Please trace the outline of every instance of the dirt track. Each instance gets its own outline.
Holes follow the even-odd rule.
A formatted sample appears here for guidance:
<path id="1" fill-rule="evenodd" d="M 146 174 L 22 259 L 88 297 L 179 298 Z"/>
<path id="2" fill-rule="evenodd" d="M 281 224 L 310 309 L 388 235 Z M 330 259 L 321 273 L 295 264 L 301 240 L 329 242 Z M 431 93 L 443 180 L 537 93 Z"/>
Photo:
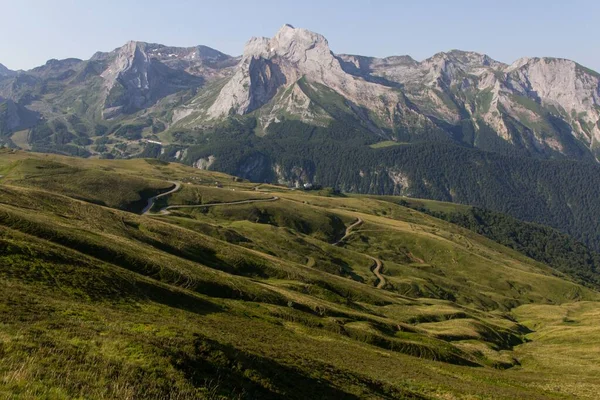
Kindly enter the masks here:
<path id="1" fill-rule="evenodd" d="M 366 254 L 364 255 L 372 260 L 374 264 L 371 268 L 372 273 L 376 276 L 377 279 L 376 288 L 381 289 L 385 286 L 386 282 L 385 277 L 381 274 L 383 267 L 382 261 L 376 258 Z M 363 224 L 363 220 L 359 218 L 356 219 L 358 220 L 348 227 L 346 229 L 345 235 L 337 242 L 332 245 L 339 246 L 352 234 L 354 229 L 362 224 Z"/>
<path id="2" fill-rule="evenodd" d="M 146 206 L 141 213 L 142 214 L 148 214 L 150 211 L 156 200 L 156 199 L 169 195 L 178 191 L 181 189 L 181 183 L 173 181 L 168 181 L 176 186 L 173 189 L 169 191 L 150 198 L 149 197 L 148 202 Z"/>
<path id="3" fill-rule="evenodd" d="M 346 228 L 345 234 L 340 240 L 333 244 L 334 246 L 338 246 L 344 242 L 352 233 L 353 229 L 359 226 L 363 223 L 363 219 L 358 218 L 356 222 Z"/>
<path id="4" fill-rule="evenodd" d="M 241 200 L 242 201 L 229 202 L 215 203 L 196 205 L 178 205 L 168 206 L 160 210 L 155 214 L 165 215 L 169 215 L 171 210 L 177 209 L 196 208 L 206 208 L 219 206 L 236 205 L 256 203 L 265 202 L 271 202 L 276 201 L 280 199 L 279 197 L 275 196 L 276 197 L 265 199 Z"/>
<path id="5" fill-rule="evenodd" d="M 373 265 L 372 270 L 373 274 L 377 277 L 378 280 L 376 286 L 377 289 L 381 289 L 385 286 L 386 282 L 385 277 L 381 274 L 382 268 L 383 270 L 383 265 L 382 261 L 374 257 L 367 255 L 365 256 L 369 257 L 372 261 L 373 260 L 375 264 Z"/>

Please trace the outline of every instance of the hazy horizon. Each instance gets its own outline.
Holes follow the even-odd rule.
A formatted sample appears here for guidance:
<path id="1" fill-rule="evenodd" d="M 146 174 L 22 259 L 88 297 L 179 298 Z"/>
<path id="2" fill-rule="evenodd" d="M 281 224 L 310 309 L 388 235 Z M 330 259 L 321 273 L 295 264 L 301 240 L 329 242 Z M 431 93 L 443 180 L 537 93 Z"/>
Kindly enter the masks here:
<path id="1" fill-rule="evenodd" d="M 471 0 L 447 2 L 429 0 L 418 4 L 402 1 L 346 1 L 342 6 L 314 0 L 304 1 L 301 7 L 295 2 L 264 0 L 258 5 L 239 1 L 218 4 L 185 0 L 173 1 L 168 5 L 156 0 L 145 1 L 143 7 L 130 0 L 108 0 L 100 4 L 83 5 L 71 0 L 58 0 L 50 4 L 40 0 L 25 0 L 4 5 L 6 20 L 0 28 L 2 37 L 11 39 L 0 42 L 0 63 L 13 70 L 27 70 L 43 64 L 50 59 L 76 58 L 89 59 L 96 51 L 110 51 L 132 40 L 184 47 L 204 45 L 234 56 L 242 53 L 245 42 L 252 36 L 273 36 L 282 25 L 286 23 L 324 34 L 334 52 L 380 57 L 407 54 L 420 61 L 440 52 L 455 49 L 484 53 L 497 60 L 509 64 L 522 57 L 555 57 L 571 59 L 589 68 L 600 71 L 600 58 L 594 38 L 595 16 L 600 14 L 600 4 L 587 0 L 577 0 L 567 4 L 555 4 L 534 0 L 527 3 L 511 0 L 487 6 Z"/>

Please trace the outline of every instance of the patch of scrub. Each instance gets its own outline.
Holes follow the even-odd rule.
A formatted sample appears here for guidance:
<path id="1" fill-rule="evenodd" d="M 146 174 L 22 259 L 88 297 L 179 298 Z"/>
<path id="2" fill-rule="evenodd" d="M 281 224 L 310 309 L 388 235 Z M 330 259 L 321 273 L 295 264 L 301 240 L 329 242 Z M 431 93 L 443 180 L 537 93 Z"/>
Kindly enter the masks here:
<path id="1" fill-rule="evenodd" d="M 373 149 L 376 149 L 389 147 L 407 144 L 407 143 L 402 142 L 398 142 L 390 140 L 386 141 L 384 141 L 373 144 L 372 143 L 369 147 Z"/>

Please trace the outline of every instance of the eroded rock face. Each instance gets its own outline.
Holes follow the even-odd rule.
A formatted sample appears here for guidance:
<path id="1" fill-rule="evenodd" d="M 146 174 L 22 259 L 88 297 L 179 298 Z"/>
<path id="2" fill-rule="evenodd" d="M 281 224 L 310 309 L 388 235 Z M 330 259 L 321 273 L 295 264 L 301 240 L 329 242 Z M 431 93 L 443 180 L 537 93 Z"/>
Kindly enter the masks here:
<path id="1" fill-rule="evenodd" d="M 312 162 L 307 165 L 296 165 L 286 168 L 279 164 L 273 164 L 272 169 L 275 177 L 277 181 L 277 183 L 291 187 L 300 188 L 306 184 L 311 185 L 316 183 L 314 178 L 316 170 L 315 166 Z"/>
<path id="2" fill-rule="evenodd" d="M 234 114 L 242 115 L 255 112 L 262 129 L 289 116 L 322 127 L 331 117 L 318 106 L 306 90 L 323 93 L 329 91 L 340 98 L 373 132 L 406 128 L 405 121 L 409 118 L 421 126 L 436 124 L 445 130 L 453 126 L 458 130 L 470 123 L 474 132 L 469 143 L 479 147 L 478 132 L 492 132 L 508 145 L 525 147 L 526 151 L 544 155 L 561 154 L 577 158 L 580 150 L 565 142 L 571 136 L 581 141 L 591 150 L 600 143 L 600 125 L 599 76 L 569 60 L 549 59 L 522 59 L 509 66 L 482 54 L 455 50 L 437 54 L 421 63 L 408 56 L 396 56 L 383 59 L 350 55 L 334 55 L 330 50 L 327 40 L 319 34 L 285 24 L 273 38 L 252 38 L 247 44 L 242 58 L 233 75 L 207 111 L 207 118 L 215 119 Z"/>
<path id="3" fill-rule="evenodd" d="M 234 75 L 221 91 L 217 99 L 208 111 L 209 116 L 215 118 L 234 113 L 243 115 L 253 111 L 269 103 L 281 90 L 293 85 L 303 78 L 307 81 L 323 85 L 355 104 L 371 108 L 376 111 L 386 108 L 385 99 L 397 100 L 397 95 L 390 89 L 378 84 L 369 82 L 345 72 L 339 60 L 333 55 L 326 40 L 323 36 L 304 29 L 298 29 L 286 24 L 272 39 L 264 38 L 253 38 L 247 44 L 241 61 Z M 306 110 L 305 98 L 298 96 L 301 103 L 298 108 Z"/>
<path id="4" fill-rule="evenodd" d="M 221 71 L 229 69 L 236 59 L 204 46 L 189 48 L 177 48 L 132 41 L 111 53 L 97 53 L 93 59 L 110 60 L 108 66 L 101 75 L 104 79 L 106 91 L 103 114 L 106 119 L 113 118 L 123 113 L 130 113 L 149 107 L 160 99 L 183 90 L 195 89 L 202 86 L 206 81 L 224 75 Z"/>
<path id="5" fill-rule="evenodd" d="M 545 58 L 524 58 L 508 66 L 480 53 L 452 50 L 418 62 L 407 55 L 379 58 L 331 53 L 327 39 L 317 33 L 284 25 L 273 38 L 251 38 L 241 57 L 232 57 L 205 46 L 182 48 L 133 41 L 109 53 L 98 53 L 89 60 L 70 59 L 49 61 L 43 66 L 18 73 L 0 65 L 0 96 L 41 115 L 48 121 L 76 112 L 92 127 L 100 115 L 105 119 L 131 116 L 133 124 L 158 119 L 163 129 L 180 129 L 185 132 L 202 131 L 220 124 L 230 116 L 250 114 L 257 122 L 256 135 L 268 135 L 274 124 L 296 120 L 317 127 L 328 127 L 333 121 L 366 129 L 382 139 L 403 142 L 426 141 L 455 141 L 481 149 L 546 157 L 561 157 L 600 161 L 600 75 L 568 60 Z"/>
<path id="6" fill-rule="evenodd" d="M 519 60 L 505 70 L 507 74 L 506 87 L 512 89 L 521 95 L 539 100 L 542 105 L 552 106 L 560 112 L 568 114 L 572 117 L 570 122 L 574 124 L 574 131 L 578 134 L 590 145 L 593 140 L 600 141 L 600 128 L 598 124 L 600 117 L 600 76 L 591 73 L 571 60 L 536 58 Z M 589 125 L 589 129 L 585 129 L 583 125 Z"/>
<path id="7" fill-rule="evenodd" d="M 346 72 L 392 86 L 396 83 L 421 114 L 438 119 L 453 125 L 461 124 L 466 118 L 470 119 L 476 131 L 482 129 L 484 123 L 500 138 L 510 145 L 526 144 L 532 151 L 541 153 L 556 152 L 574 156 L 565 142 L 565 138 L 572 136 L 581 141 L 589 148 L 594 148 L 600 140 L 600 75 L 588 70 L 570 60 L 547 58 L 526 58 L 518 60 L 510 66 L 496 61 L 483 54 L 455 50 L 447 53 L 440 53 L 420 63 L 407 56 L 393 57 L 381 59 L 347 55 L 338 55 Z M 516 122 L 520 129 L 516 130 L 512 122 Z"/>
<path id="8" fill-rule="evenodd" d="M 203 158 L 198 159 L 193 165 L 196 168 L 203 170 L 207 170 L 213 165 L 216 160 L 216 158 L 214 155 L 210 155 L 209 157 Z"/>

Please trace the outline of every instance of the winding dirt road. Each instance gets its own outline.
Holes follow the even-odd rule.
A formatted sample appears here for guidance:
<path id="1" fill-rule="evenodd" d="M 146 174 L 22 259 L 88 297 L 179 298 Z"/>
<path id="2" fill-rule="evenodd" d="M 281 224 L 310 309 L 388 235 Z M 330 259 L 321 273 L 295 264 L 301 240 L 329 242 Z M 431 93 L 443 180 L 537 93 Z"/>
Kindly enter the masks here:
<path id="1" fill-rule="evenodd" d="M 168 210 L 191 208 L 206 208 L 219 206 L 236 205 L 256 203 L 265 202 L 271 202 L 279 200 L 280 198 L 276 196 L 275 197 L 264 199 L 243 200 L 239 201 L 231 202 L 213 203 L 197 205 L 178 205 L 168 206 L 160 210 L 155 214 L 165 215 L 169 215 L 170 211 Z"/>
<path id="2" fill-rule="evenodd" d="M 345 234 L 340 240 L 333 244 L 334 246 L 338 246 L 342 244 L 352 233 L 353 229 L 359 226 L 363 223 L 363 219 L 358 218 L 357 221 L 352 224 L 346 228 Z"/>
<path id="3" fill-rule="evenodd" d="M 382 273 L 383 265 L 382 261 L 372 256 L 363 253 L 363 255 L 367 257 L 372 260 L 375 264 L 371 267 L 371 271 L 377 279 L 376 284 L 376 289 L 382 289 L 386 284 L 386 280 Z M 363 224 L 363 220 L 361 218 L 357 218 L 357 221 L 352 224 L 346 228 L 345 235 L 337 242 L 332 245 L 339 246 L 352 234 L 354 229 L 359 226 Z"/>
<path id="4" fill-rule="evenodd" d="M 169 183 L 171 183 L 175 185 L 173 189 L 169 191 L 150 198 L 149 197 L 148 202 L 146 206 L 140 214 L 145 215 L 149 213 L 154 204 L 157 199 L 171 194 L 176 192 L 180 190 L 181 188 L 181 182 L 169 181 Z"/>
<path id="5" fill-rule="evenodd" d="M 385 278 L 381 273 L 383 268 L 383 264 L 382 261 L 374 257 L 364 254 L 369 258 L 375 263 L 371 269 L 374 275 L 376 276 L 378 280 L 376 284 L 376 289 L 381 289 L 385 286 L 386 282 Z"/>

